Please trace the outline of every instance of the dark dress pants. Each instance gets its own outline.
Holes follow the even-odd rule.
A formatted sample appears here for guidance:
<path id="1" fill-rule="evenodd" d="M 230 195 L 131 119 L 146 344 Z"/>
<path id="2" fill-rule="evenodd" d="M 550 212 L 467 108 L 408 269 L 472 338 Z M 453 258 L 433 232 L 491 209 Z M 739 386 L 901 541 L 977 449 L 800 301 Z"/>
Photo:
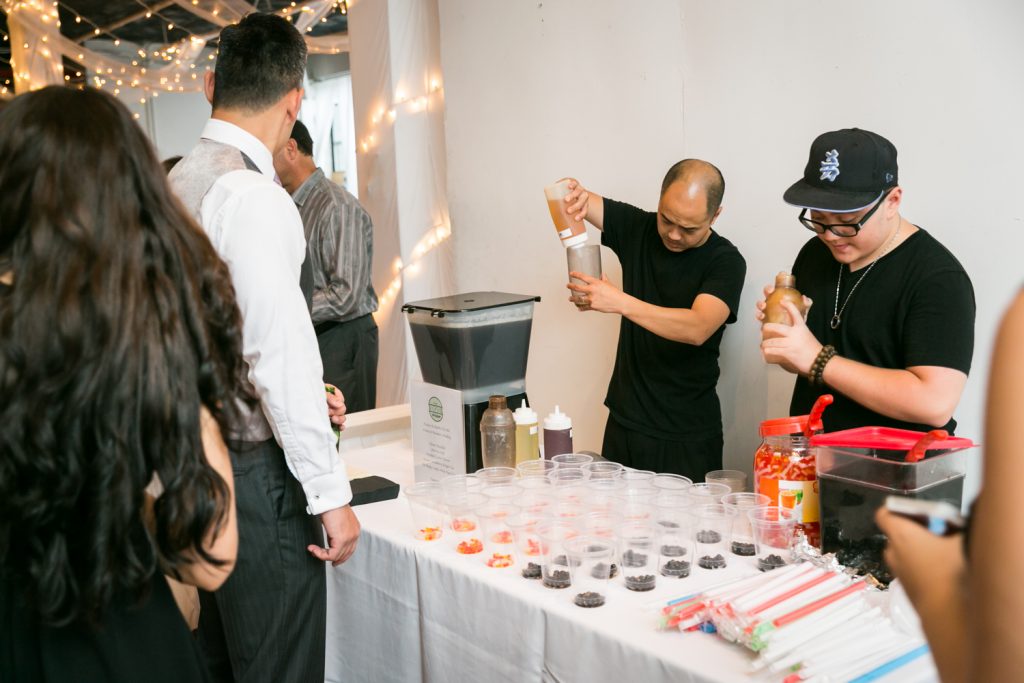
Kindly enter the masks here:
<path id="1" fill-rule="evenodd" d="M 317 325 L 317 338 L 324 370 L 324 381 L 339 388 L 344 396 L 347 414 L 375 408 L 378 355 L 378 328 L 371 314 L 367 315 L 342 323 L 329 323 Z"/>
<path id="2" fill-rule="evenodd" d="M 220 589 L 212 593 L 200 591 L 199 641 L 216 680 L 225 682 L 320 683 L 324 680 L 326 624 L 326 572 L 324 563 L 313 558 L 306 549 L 309 544 L 323 545 L 324 537 L 318 518 L 307 513 L 304 490 L 288 470 L 281 447 L 272 439 L 257 443 L 230 443 L 229 448 L 234 472 L 239 544 L 235 569 Z"/>
<path id="3" fill-rule="evenodd" d="M 722 468 L 723 437 L 721 433 L 677 440 L 668 440 L 650 436 L 623 426 L 609 415 L 605 431 L 601 456 L 606 459 L 637 469 L 685 476 L 696 482 L 703 482 L 707 472 Z"/>

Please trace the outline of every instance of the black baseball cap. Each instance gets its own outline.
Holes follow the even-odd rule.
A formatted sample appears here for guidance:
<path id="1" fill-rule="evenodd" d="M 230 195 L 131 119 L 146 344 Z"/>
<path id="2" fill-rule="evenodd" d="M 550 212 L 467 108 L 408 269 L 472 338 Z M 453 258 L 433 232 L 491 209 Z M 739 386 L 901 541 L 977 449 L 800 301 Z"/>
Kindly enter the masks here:
<path id="1" fill-rule="evenodd" d="M 897 151 L 893 144 L 882 136 L 869 131 L 853 128 L 829 132 L 819 135 L 811 145 L 809 158 L 802 179 L 793 184 L 783 195 L 784 202 L 799 207 L 835 213 L 849 213 L 861 210 L 879 199 L 884 192 L 898 184 Z"/>

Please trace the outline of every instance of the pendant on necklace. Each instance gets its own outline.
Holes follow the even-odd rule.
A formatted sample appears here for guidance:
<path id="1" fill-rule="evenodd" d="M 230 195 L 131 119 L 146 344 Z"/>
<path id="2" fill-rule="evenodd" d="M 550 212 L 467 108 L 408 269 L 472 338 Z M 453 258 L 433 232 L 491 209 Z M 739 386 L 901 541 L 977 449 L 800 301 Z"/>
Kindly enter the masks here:
<path id="1" fill-rule="evenodd" d="M 834 315 L 830 322 L 830 326 L 833 330 L 837 329 L 841 321 L 839 315 Z"/>

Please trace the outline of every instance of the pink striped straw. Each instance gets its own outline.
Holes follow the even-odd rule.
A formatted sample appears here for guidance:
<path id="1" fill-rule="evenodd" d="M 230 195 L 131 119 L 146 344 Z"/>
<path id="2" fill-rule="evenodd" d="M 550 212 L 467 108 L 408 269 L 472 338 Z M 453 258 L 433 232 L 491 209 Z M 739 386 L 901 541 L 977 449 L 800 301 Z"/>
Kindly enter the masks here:
<path id="1" fill-rule="evenodd" d="M 798 620 L 846 596 L 865 589 L 867 585 L 863 580 L 859 580 L 844 588 L 832 594 L 811 603 L 778 618 L 770 622 L 776 627 L 780 627 Z"/>

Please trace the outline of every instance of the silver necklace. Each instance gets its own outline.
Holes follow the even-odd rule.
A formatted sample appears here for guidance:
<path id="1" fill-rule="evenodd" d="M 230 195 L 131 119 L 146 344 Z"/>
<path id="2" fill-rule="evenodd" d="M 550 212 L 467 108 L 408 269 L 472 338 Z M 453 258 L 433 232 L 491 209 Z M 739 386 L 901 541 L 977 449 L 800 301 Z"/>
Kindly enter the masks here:
<path id="1" fill-rule="evenodd" d="M 833 330 L 837 329 L 841 322 L 841 317 L 855 290 L 863 280 L 878 262 L 888 251 L 899 234 L 902 222 L 901 220 L 893 236 L 889 241 L 880 255 L 869 265 L 865 271 L 855 283 L 845 299 L 841 308 L 839 306 L 839 297 L 843 267 L 842 263 L 839 264 L 839 274 L 837 282 L 834 311 L 834 314 L 830 322 L 830 326 Z"/>

